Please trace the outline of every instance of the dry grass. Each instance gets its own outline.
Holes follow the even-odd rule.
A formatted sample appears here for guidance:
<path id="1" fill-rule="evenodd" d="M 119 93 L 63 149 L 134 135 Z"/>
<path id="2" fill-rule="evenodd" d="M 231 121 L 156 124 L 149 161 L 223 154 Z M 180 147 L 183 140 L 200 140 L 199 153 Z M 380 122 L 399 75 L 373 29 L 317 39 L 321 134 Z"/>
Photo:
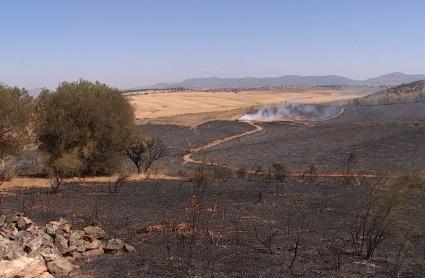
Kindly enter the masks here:
<path id="1" fill-rule="evenodd" d="M 51 179 L 47 178 L 16 177 L 18 178 L 13 178 L 9 181 L 4 182 L 0 184 L 0 191 L 4 190 L 20 188 L 50 188 L 50 180 Z M 64 185 L 72 183 L 87 185 L 99 184 L 101 183 L 106 184 L 109 182 L 115 182 L 119 177 L 119 175 L 115 175 L 111 176 L 87 177 L 81 178 L 64 179 Z M 144 174 L 130 174 L 126 180 L 131 182 L 140 181 L 146 180 L 148 178 L 152 180 L 183 180 L 183 178 L 164 175 L 162 174 L 149 175 L 149 178 Z"/>
<path id="2" fill-rule="evenodd" d="M 344 99 L 358 97 L 360 93 L 355 94 L 335 89 L 305 88 L 307 89 L 289 89 L 262 91 L 220 92 L 188 91 L 141 94 L 137 95 L 129 96 L 135 108 L 137 121 L 141 123 L 151 122 L 169 124 L 175 124 L 193 127 L 207 121 L 216 120 L 232 120 L 236 119 L 254 107 L 277 104 L 287 101 L 294 101 L 306 103 L 324 103 Z"/>

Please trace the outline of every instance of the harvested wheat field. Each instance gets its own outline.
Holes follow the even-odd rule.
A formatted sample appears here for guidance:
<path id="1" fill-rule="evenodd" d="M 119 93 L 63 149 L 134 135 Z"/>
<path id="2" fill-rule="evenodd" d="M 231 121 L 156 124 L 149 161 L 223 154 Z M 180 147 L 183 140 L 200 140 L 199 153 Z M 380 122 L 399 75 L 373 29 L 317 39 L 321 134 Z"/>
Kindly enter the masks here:
<path id="1" fill-rule="evenodd" d="M 195 126 L 207 121 L 220 120 L 233 120 L 238 118 L 250 110 L 265 105 L 274 105 L 282 103 L 286 101 L 290 102 L 311 103 L 323 103 L 358 97 L 367 94 L 361 91 L 351 92 L 342 89 L 314 88 L 292 88 L 294 89 L 256 90 L 250 90 L 237 92 L 219 91 L 192 91 L 170 92 L 160 92 L 142 93 L 129 96 L 135 108 L 136 118 L 139 123 L 145 123 L 149 122 L 167 124 L 174 124 L 188 126 Z"/>

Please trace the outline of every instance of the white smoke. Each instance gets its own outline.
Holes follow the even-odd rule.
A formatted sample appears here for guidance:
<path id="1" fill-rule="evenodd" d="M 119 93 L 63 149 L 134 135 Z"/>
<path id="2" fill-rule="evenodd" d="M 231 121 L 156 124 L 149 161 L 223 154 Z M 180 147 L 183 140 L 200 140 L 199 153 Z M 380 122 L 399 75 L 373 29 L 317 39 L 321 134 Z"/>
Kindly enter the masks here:
<path id="1" fill-rule="evenodd" d="M 244 121 L 258 121 L 262 122 L 285 121 L 322 121 L 330 119 L 335 117 L 343 111 L 341 107 L 336 105 L 321 105 L 311 104 L 289 103 L 285 103 L 278 106 L 268 106 L 264 107 L 253 113 L 249 113 L 241 117 L 239 120 Z"/>

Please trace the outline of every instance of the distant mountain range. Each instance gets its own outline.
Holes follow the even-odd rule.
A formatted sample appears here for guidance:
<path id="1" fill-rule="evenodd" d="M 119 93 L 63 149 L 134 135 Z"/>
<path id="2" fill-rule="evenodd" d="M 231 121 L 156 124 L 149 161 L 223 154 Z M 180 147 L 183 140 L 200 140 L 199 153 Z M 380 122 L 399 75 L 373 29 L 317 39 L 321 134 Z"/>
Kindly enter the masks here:
<path id="1" fill-rule="evenodd" d="M 425 75 L 410 75 L 398 72 L 394 72 L 381 76 L 364 80 L 356 80 L 341 76 L 336 75 L 316 76 L 307 76 L 289 75 L 277 77 L 273 77 L 257 78 L 253 77 L 239 78 L 222 78 L 214 77 L 189 79 L 176 83 L 163 83 L 142 87 L 132 88 L 132 90 L 143 89 L 160 89 L 175 88 L 198 89 L 213 89 L 236 88 L 276 87 L 297 86 L 375 86 L 380 85 L 393 86 L 425 79 Z"/>

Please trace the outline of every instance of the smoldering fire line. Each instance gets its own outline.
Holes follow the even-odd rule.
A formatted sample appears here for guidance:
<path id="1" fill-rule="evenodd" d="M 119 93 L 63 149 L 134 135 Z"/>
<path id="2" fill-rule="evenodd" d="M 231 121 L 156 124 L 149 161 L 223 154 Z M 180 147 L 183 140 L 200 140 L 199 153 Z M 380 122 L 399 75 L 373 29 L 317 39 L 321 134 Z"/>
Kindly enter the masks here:
<path id="1" fill-rule="evenodd" d="M 328 120 L 334 118 L 343 112 L 343 107 L 336 105 L 325 105 L 311 104 L 289 103 L 286 102 L 278 106 L 266 106 L 260 109 L 253 113 L 249 113 L 238 119 L 244 121 L 272 122 L 277 121 L 321 121 Z"/>

